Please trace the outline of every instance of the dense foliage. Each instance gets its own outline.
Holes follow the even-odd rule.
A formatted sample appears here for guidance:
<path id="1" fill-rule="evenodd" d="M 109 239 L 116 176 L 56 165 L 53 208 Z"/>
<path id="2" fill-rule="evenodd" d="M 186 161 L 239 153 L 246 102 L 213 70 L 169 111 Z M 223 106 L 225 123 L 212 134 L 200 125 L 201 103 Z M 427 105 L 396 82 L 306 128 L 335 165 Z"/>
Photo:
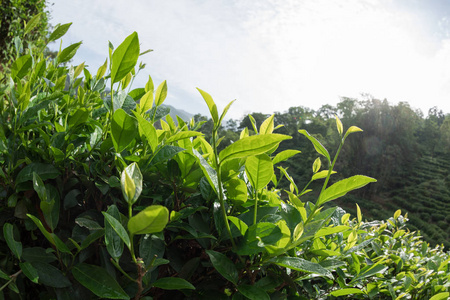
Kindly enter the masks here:
<path id="1" fill-rule="evenodd" d="M 1 0 L 0 9 L 0 16 L 1 20 L 0 27 L 0 69 L 2 73 L 7 71 L 17 55 L 21 54 L 24 50 L 33 48 L 35 52 L 44 50 L 46 44 L 45 39 L 47 35 L 48 25 L 48 13 L 46 10 L 46 1 L 40 0 Z"/>
<path id="2" fill-rule="evenodd" d="M 339 139 L 335 129 L 335 115 L 339 116 L 343 123 L 356 125 L 364 130 L 364 134 L 355 136 L 344 145 L 340 158 L 336 165 L 336 180 L 342 179 L 359 171 L 378 179 L 379 184 L 373 185 L 356 193 L 337 200 L 334 204 L 345 207 L 354 215 L 356 211 L 354 206 L 355 202 L 359 203 L 363 212 L 371 219 L 385 219 L 392 215 L 398 208 L 410 213 L 410 221 L 407 226 L 412 230 L 420 230 L 426 240 L 434 245 L 443 244 L 450 248 L 450 233 L 447 229 L 450 224 L 450 149 L 450 115 L 446 115 L 435 107 L 430 109 L 427 116 L 423 116 L 421 112 L 412 110 L 406 102 L 393 105 L 366 95 L 364 100 L 344 98 L 335 106 L 325 105 L 316 111 L 305 107 L 292 107 L 287 111 L 282 113 L 278 112 L 274 114 L 275 125 L 283 125 L 278 132 L 290 135 L 294 138 L 280 145 L 280 149 L 302 149 L 302 154 L 282 163 L 283 167 L 289 169 L 297 184 L 304 185 L 310 180 L 309 167 L 316 158 L 316 152 L 297 130 L 302 128 L 311 132 L 326 146 L 332 148 L 337 147 L 336 143 Z M 220 133 L 224 138 L 223 144 L 228 145 L 231 140 L 237 140 L 240 131 L 247 126 L 251 130 L 262 123 L 269 115 L 254 113 L 239 120 L 229 120 Z M 200 130 L 207 135 L 210 131 L 211 121 L 197 114 L 196 120 L 208 120 Z M 304 197 L 311 201 L 318 195 L 313 193 Z"/>
<path id="3" fill-rule="evenodd" d="M 346 299 L 446 299 L 449 295 L 449 258 L 441 246 L 431 249 L 417 234 L 404 229 L 407 216 L 398 211 L 386 221 L 365 223 L 358 205 L 355 219 L 339 207 L 325 208 L 325 204 L 377 180 L 363 175 L 354 175 L 332 183 L 339 155 L 348 139 L 362 134 L 360 128 L 352 126 L 346 130 L 338 117 L 334 119 L 336 153 L 332 155 L 321 142 L 304 129 L 296 130 L 303 140 L 314 145 L 315 157 L 312 166 L 308 166 L 309 182 L 305 187 L 299 186 L 282 163 L 299 156 L 299 149 L 284 149 L 293 136 L 281 132 L 273 116 L 264 119 L 260 126 L 245 127 L 234 142 L 221 146 L 220 128 L 231 103 L 220 114 L 211 96 L 198 88 L 211 114 L 210 140 L 197 130 L 203 123 L 171 118 L 163 104 L 168 92 L 165 80 L 156 89 L 150 76 L 145 87 L 129 90 L 130 83 L 143 65 L 137 63 L 141 53 L 137 33 L 132 33 L 116 48 L 110 45 L 109 59 L 93 74 L 83 64 L 71 67 L 65 65 L 75 54 L 81 43 L 73 44 L 60 51 L 55 59 L 45 58 L 42 53 L 30 52 L 15 58 L 9 77 L 0 84 L 0 196 L 1 254 L 0 267 L 1 297 L 11 299 L 213 299 Z M 61 38 L 71 25 L 57 25 L 49 40 Z M 313 201 L 303 201 L 305 195 L 315 193 L 307 187 L 319 187 Z M 105 92 L 107 83 L 111 92 Z"/>

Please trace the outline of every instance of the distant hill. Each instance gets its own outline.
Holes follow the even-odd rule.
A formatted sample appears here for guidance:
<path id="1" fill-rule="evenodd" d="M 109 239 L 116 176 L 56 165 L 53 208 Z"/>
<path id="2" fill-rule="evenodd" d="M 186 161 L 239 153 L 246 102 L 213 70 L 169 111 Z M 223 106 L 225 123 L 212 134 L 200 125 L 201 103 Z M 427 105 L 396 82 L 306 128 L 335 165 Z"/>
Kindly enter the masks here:
<path id="1" fill-rule="evenodd" d="M 186 121 L 186 122 L 190 120 L 194 115 L 185 111 L 181 109 L 178 109 L 170 105 L 167 105 L 163 104 L 163 106 L 165 106 L 169 108 L 170 110 L 170 115 L 176 123 L 176 116 L 180 117 L 182 120 Z"/>

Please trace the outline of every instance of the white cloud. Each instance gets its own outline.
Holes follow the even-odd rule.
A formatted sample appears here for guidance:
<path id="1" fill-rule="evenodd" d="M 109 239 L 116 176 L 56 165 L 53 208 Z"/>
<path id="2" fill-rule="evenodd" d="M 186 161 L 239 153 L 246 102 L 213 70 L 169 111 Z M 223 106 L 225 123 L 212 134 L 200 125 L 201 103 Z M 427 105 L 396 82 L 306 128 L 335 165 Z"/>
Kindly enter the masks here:
<path id="1" fill-rule="evenodd" d="M 169 1 L 74 1 L 60 0 L 53 8 L 54 23 L 74 22 L 69 35 L 64 39 L 66 44 L 84 40 L 80 54 L 94 69 L 102 64 L 107 55 L 107 41 L 111 40 L 116 46 L 135 29 L 139 34 L 142 49 L 150 48 L 156 50 L 142 58 L 148 65 L 138 84 L 145 84 L 146 74 L 151 74 L 156 83 L 167 78 L 169 89 L 169 101 L 176 106 L 194 113 L 199 112 L 206 114 L 206 108 L 195 86 L 208 91 L 222 109 L 230 100 L 237 99 L 229 113 L 230 117 L 239 118 L 245 113 L 283 111 L 292 106 L 300 105 L 317 108 L 326 103 L 335 104 L 341 96 L 356 96 L 363 92 L 392 101 L 409 101 L 413 107 L 423 108 L 425 114 L 429 107 L 436 105 L 448 112 L 450 108 L 448 97 L 450 90 L 450 40 L 436 41 L 430 33 L 424 30 L 421 17 L 405 10 L 394 10 L 389 0 L 341 1 L 282 1 L 278 0 L 202 1 L 189 0 Z"/>

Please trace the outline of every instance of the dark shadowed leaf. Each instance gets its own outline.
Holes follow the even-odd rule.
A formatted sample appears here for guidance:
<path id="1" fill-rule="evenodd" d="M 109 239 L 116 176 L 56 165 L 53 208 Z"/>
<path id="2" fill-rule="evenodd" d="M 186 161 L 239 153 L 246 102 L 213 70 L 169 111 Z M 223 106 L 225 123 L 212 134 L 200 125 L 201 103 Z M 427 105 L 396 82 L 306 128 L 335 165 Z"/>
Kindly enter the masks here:
<path id="1" fill-rule="evenodd" d="M 210 258 L 211 262 L 216 270 L 226 279 L 235 284 L 237 284 L 238 278 L 238 272 L 234 263 L 225 255 L 221 253 L 211 250 L 206 250 L 206 252 Z"/>
<path id="2" fill-rule="evenodd" d="M 19 259 L 21 258 L 22 252 L 22 243 L 15 240 L 13 230 L 14 232 L 14 227 L 13 225 L 9 223 L 5 223 L 3 226 L 3 234 L 7 244 L 13 254 Z"/>
<path id="3" fill-rule="evenodd" d="M 192 284 L 185 280 L 181 278 L 173 277 L 165 277 L 159 279 L 153 283 L 153 286 L 156 287 L 167 290 L 172 290 L 191 289 L 195 289 L 195 288 Z"/>
<path id="4" fill-rule="evenodd" d="M 31 264 L 37 271 L 39 279 L 38 278 L 39 283 L 52 287 L 58 288 L 62 288 L 66 287 L 71 286 L 71 283 L 67 277 L 57 268 L 52 265 L 46 263 L 40 262 L 32 262 Z"/>
<path id="5" fill-rule="evenodd" d="M 73 268 L 72 273 L 76 280 L 95 294 L 99 297 L 110 299 L 129 299 L 129 297 L 125 291 L 121 287 L 114 278 L 111 277 L 104 268 L 97 266 L 83 263 L 77 265 Z"/>
<path id="6" fill-rule="evenodd" d="M 248 298 L 252 300 L 270 300 L 270 296 L 262 289 L 256 286 L 252 285 L 244 284 L 242 284 L 238 286 L 238 291 L 243 295 Z"/>

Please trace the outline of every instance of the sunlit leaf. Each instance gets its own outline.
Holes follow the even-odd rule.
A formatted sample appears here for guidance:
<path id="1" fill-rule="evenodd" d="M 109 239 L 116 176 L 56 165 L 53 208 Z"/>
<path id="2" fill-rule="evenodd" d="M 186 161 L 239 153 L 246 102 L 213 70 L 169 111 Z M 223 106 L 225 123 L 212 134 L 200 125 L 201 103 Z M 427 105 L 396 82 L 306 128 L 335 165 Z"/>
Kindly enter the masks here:
<path id="1" fill-rule="evenodd" d="M 111 77 L 112 83 L 118 82 L 130 72 L 135 66 L 137 62 L 139 55 L 139 41 L 137 33 L 134 32 L 126 38 L 117 48 L 112 55 L 111 61 L 112 65 L 111 70 Z"/>
<path id="2" fill-rule="evenodd" d="M 273 165 L 286 160 L 301 152 L 302 151 L 296 150 L 284 150 L 276 155 L 273 159 L 272 161 Z"/>
<path id="3" fill-rule="evenodd" d="M 155 94 L 155 106 L 160 106 L 164 101 L 167 96 L 167 84 L 165 80 L 158 86 L 158 87 Z"/>
<path id="4" fill-rule="evenodd" d="M 247 157 L 248 156 L 256 155 L 264 153 L 270 150 L 284 140 L 291 139 L 292 137 L 286 135 L 276 134 L 269 134 L 265 135 L 257 135 L 245 137 L 237 141 L 230 145 L 220 152 L 219 157 L 221 162 L 223 162 L 230 159 Z"/>
<path id="5" fill-rule="evenodd" d="M 212 98 L 211 95 L 204 91 L 198 88 L 197 89 L 200 93 L 205 101 L 209 109 L 210 113 L 215 125 L 217 125 L 219 121 L 219 119 L 217 107 Z"/>
<path id="6" fill-rule="evenodd" d="M 270 117 L 263 121 L 263 122 L 260 127 L 259 134 L 263 135 L 266 134 L 270 134 L 273 132 L 274 128 L 274 115 L 273 113 Z"/>
<path id="7" fill-rule="evenodd" d="M 315 138 L 309 134 L 306 130 L 299 130 L 299 133 L 303 134 L 306 137 L 311 141 L 316 151 L 320 154 L 326 157 L 329 162 L 331 161 L 330 156 L 328 152 L 324 146 Z"/>
<path id="8" fill-rule="evenodd" d="M 128 222 L 128 229 L 131 235 L 156 233 L 162 231 L 166 226 L 169 220 L 169 212 L 167 208 L 163 206 L 159 205 L 151 205 L 146 208 L 131 218 Z"/>
<path id="9" fill-rule="evenodd" d="M 56 40 L 65 35 L 68 30 L 72 24 L 73 23 L 68 23 L 66 24 L 58 24 L 53 31 L 50 36 L 48 41 L 49 43 Z"/>
<path id="10" fill-rule="evenodd" d="M 122 171 L 121 180 L 121 186 L 123 195 L 126 201 L 131 205 L 135 203 L 139 197 L 142 191 L 143 176 L 137 164 L 133 163 L 128 166 Z"/>
<path id="11" fill-rule="evenodd" d="M 272 162 L 270 158 L 267 154 L 259 154 L 261 155 L 252 156 L 248 157 L 245 164 L 245 168 L 247 176 L 249 180 L 253 187 L 257 190 L 264 188 L 270 181 L 274 173 L 273 166 Z"/>
<path id="12" fill-rule="evenodd" d="M 376 182 L 376 179 L 369 177 L 361 175 L 357 175 L 350 177 L 337 182 L 326 189 L 320 196 L 318 201 L 318 205 L 322 205 L 327 202 L 343 196 L 349 192 L 356 189 L 360 188 L 372 182 Z"/>
<path id="13" fill-rule="evenodd" d="M 76 53 L 79 47 L 81 46 L 82 42 L 78 42 L 67 47 L 60 52 L 57 57 L 57 62 L 58 64 L 66 62 L 73 58 L 73 57 Z"/>

